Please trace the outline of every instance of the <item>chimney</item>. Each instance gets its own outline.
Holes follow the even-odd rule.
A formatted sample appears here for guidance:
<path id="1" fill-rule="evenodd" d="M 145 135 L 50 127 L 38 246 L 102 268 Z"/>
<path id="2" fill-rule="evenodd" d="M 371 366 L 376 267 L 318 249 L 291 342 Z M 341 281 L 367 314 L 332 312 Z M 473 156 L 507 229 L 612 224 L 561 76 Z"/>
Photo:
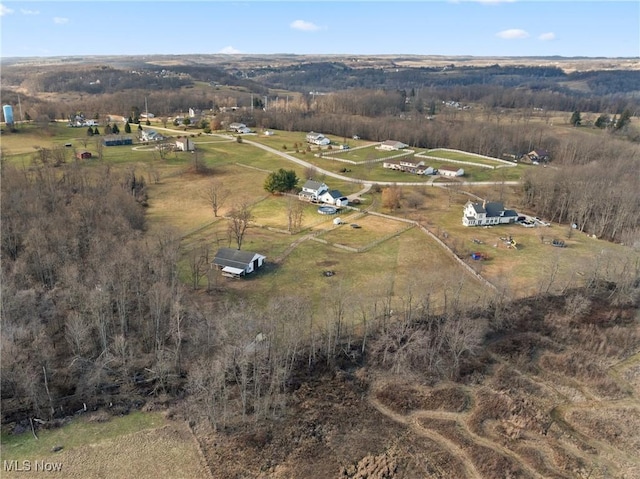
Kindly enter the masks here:
<path id="1" fill-rule="evenodd" d="M 484 199 L 483 202 L 483 208 L 486 209 L 486 199 Z"/>

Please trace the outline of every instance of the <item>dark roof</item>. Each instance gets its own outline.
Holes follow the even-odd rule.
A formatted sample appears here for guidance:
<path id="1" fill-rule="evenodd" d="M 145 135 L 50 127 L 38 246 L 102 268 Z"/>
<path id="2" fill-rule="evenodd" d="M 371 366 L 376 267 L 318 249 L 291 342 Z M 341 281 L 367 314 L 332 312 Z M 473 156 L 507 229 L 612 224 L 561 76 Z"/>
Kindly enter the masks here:
<path id="1" fill-rule="evenodd" d="M 331 197 L 335 199 L 341 198 L 344 196 L 340 191 L 336 190 L 330 190 L 328 192 Z"/>
<path id="2" fill-rule="evenodd" d="M 231 248 L 221 248 L 216 254 L 213 261 L 214 264 L 222 266 L 227 266 L 244 269 L 250 264 L 258 253 L 248 251 L 244 251 Z"/>
<path id="3" fill-rule="evenodd" d="M 502 212 L 504 211 L 504 207 L 503 203 L 499 202 L 487 202 L 484 206 L 485 209 L 488 217 L 492 217 L 501 216 Z"/>
<path id="4" fill-rule="evenodd" d="M 508 217 L 517 217 L 518 215 L 518 213 L 514 210 L 504 210 L 503 216 Z"/>
<path id="5" fill-rule="evenodd" d="M 486 212 L 484 208 L 481 203 L 479 203 L 475 202 L 477 203 L 472 203 L 472 206 L 474 210 L 477 214 L 485 213 Z"/>

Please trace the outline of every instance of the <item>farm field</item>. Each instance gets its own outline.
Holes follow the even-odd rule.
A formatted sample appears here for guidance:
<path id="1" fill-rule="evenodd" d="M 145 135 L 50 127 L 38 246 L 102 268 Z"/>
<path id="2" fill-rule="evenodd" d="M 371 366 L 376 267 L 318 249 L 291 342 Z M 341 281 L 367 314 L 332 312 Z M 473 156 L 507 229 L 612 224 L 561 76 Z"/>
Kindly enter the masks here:
<path id="1" fill-rule="evenodd" d="M 169 421 L 160 413 L 136 412 L 124 416 L 108 419 L 107 414 L 92 413 L 86 417 L 74 419 L 71 423 L 60 428 L 38 432 L 38 441 L 28 431 L 21 434 L 2 437 L 2 461 L 17 461 L 18 466 L 24 467 L 23 461 L 29 461 L 32 471 L 9 471 L 3 466 L 2 478 L 37 477 L 93 478 L 102 477 L 127 479 L 133 477 L 144 479 L 154 479 L 160 477 L 170 477 L 180 479 L 197 479 L 210 477 L 204 459 L 199 451 L 197 441 L 185 422 Z M 60 472 L 35 471 L 41 462 L 60 465 Z M 58 452 L 51 452 L 56 445 L 64 448 Z"/>
<path id="2" fill-rule="evenodd" d="M 396 221 L 368 216 L 351 220 L 357 213 L 342 214 L 344 221 L 361 223 L 362 229 L 351 229 L 347 224 L 336 228 L 332 223 L 333 217 L 320 217 L 312 204 L 305 207 L 301 232 L 292 235 L 267 229 L 287 230 L 286 198 L 269 196 L 262 187 L 267 174 L 279 168 L 294 169 L 300 178 L 304 178 L 304 168 L 277 155 L 252 146 L 216 136 L 194 136 L 200 157 L 210 170 L 210 175 L 198 175 L 191 170 L 194 153 L 171 153 L 163 160 L 147 147 L 105 147 L 102 161 L 85 160 L 86 165 L 108 164 L 118 169 L 131 169 L 148 179 L 149 204 L 147 215 L 149 233 L 156 234 L 170 228 L 183 238 L 182 278 L 187 280 L 187 253 L 203 246 L 213 255 L 218 247 L 229 246 L 226 218 L 215 218 L 202 193 L 213 181 L 224 185 L 230 194 L 218 213 L 223 216 L 242 201 L 252 205 L 256 226 L 249 229 L 243 248 L 264 253 L 269 261 L 280 260 L 272 275 L 278 278 L 274 284 L 268 271 L 258 274 L 255 280 L 239 282 L 217 281 L 235 291 L 246 288 L 265 298 L 282 286 L 288 291 L 298 294 L 319 287 L 316 297 L 323 297 L 328 282 L 312 264 L 327 262 L 334 264 L 335 259 L 312 259 L 325 257 L 340 258 L 346 269 L 328 281 L 348 283 L 360 291 L 370 288 L 370 276 L 384 274 L 394 277 L 394 295 L 402 296 L 400 273 L 415 276 L 406 266 L 407 258 L 391 254 L 408 237 L 413 237 L 421 246 L 430 242 L 420 231 L 408 230 L 362 254 L 340 250 L 330 244 L 340 244 L 351 248 L 362 249 L 403 229 L 405 225 Z M 461 210 L 468 197 L 458 190 L 476 190 L 489 199 L 496 198 L 500 189 L 510 190 L 499 185 L 482 189 L 458 186 L 444 189 L 426 185 L 422 187 L 402 186 L 405 195 L 414 191 L 426 198 L 425 203 L 414 209 L 404 209 L 402 215 L 418 220 L 450 245 L 479 272 L 500 289 L 508 290 L 519 296 L 546 290 L 558 291 L 586 280 L 594 268 L 606 264 L 612 273 L 623 266 L 630 253 L 627 248 L 591 238 L 577 232 L 569 239 L 567 227 L 535 228 L 529 229 L 516 225 L 487 228 L 466 228 L 461 225 Z M 430 178 L 360 165 L 349 165 L 351 171 L 342 175 L 383 181 L 417 181 Z M 463 181 L 495 179 L 498 174 L 502 180 L 518 179 L 522 166 L 492 170 L 464 165 L 469 174 Z M 362 184 L 324 177 L 321 173 L 317 179 L 347 195 L 360 191 Z M 284 141 L 300 140 L 301 133 L 276 132 L 274 136 L 260 138 L 280 150 Z M 70 128 L 56 124 L 51 127 L 50 145 L 68 141 Z M 380 194 L 372 191 L 362 197 L 362 207 L 382 211 Z M 41 143 L 42 136 L 36 130 L 15 135 L 30 148 Z M 298 156 L 323 168 L 329 163 L 336 170 L 344 164 L 306 154 Z M 439 271 L 446 276 L 460 275 L 462 267 L 445 259 Z M 518 244 L 517 250 L 507 248 L 501 238 L 512 236 Z M 555 238 L 566 240 L 567 248 L 555 248 L 546 243 Z M 448 253 L 437 246 L 429 258 L 430 262 Z M 474 261 L 468 259 L 473 251 L 482 253 L 488 260 Z M 304 239 L 307 234 L 316 234 L 330 245 Z M 305 281 L 300 281 L 301 271 L 314 271 Z M 8 155 L 9 162 L 32 153 Z M 8 150 L 17 144 L 11 134 Z M 418 254 L 417 266 L 423 261 Z M 292 249 L 292 243 L 303 241 Z M 388 261 L 381 261 L 389 253 Z"/>

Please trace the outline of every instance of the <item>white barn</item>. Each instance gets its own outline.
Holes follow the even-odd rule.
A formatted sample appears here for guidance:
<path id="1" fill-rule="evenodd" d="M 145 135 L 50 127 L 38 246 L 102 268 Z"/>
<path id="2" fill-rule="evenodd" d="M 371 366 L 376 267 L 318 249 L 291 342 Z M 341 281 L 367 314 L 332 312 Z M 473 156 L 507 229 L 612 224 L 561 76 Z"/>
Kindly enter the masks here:
<path id="1" fill-rule="evenodd" d="M 438 173 L 442 176 L 456 177 L 465 175 L 464 174 L 464 169 L 462 168 L 448 167 L 442 167 L 438 168 Z"/>
<path id="2" fill-rule="evenodd" d="M 191 138 L 187 137 L 178 137 L 176 140 L 176 149 L 182 151 L 194 151 L 195 149 L 195 144 L 193 140 Z"/>
<path id="3" fill-rule="evenodd" d="M 400 150 L 408 147 L 408 145 L 398 141 L 391 140 L 387 140 L 379 145 L 376 149 L 392 151 L 396 150 Z"/>
<path id="4" fill-rule="evenodd" d="M 248 251 L 244 251 L 231 248 L 221 248 L 216 254 L 212 262 L 212 266 L 222 271 L 223 275 L 231 277 L 239 277 L 256 271 L 263 266 L 266 257 L 257 253 Z"/>

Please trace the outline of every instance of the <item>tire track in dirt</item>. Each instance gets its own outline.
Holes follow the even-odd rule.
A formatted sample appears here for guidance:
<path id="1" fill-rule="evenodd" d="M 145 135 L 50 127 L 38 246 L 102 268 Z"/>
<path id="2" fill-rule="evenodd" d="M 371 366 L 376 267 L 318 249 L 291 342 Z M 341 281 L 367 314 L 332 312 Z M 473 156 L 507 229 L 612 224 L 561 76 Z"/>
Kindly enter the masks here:
<path id="1" fill-rule="evenodd" d="M 373 407 L 382 414 L 394 421 L 409 427 L 421 436 L 429 438 L 441 447 L 447 452 L 453 455 L 462 465 L 466 473 L 467 479 L 485 479 L 479 473 L 469 455 L 461 448 L 456 444 L 438 433 L 426 429 L 419 424 L 417 418 L 402 415 L 395 412 L 385 406 L 371 395 L 369 395 L 368 400 Z"/>
<path id="2" fill-rule="evenodd" d="M 431 439 L 457 458 L 463 465 L 468 474 L 468 478 L 483 478 L 476 468 L 474 462 L 467 452 L 454 442 L 438 433 L 429 429 L 419 422 L 422 418 L 453 421 L 460 426 L 465 434 L 473 443 L 487 448 L 512 460 L 531 476 L 537 479 L 545 479 L 545 477 L 532 467 L 517 454 L 511 450 L 491 440 L 478 435 L 470 430 L 466 422 L 469 412 L 459 412 L 416 410 L 407 415 L 398 414 L 387 407 L 370 394 L 369 401 L 379 412 L 393 420 L 411 427 L 417 433 Z M 563 472 L 554 467 L 549 466 L 557 475 L 564 476 Z"/>
<path id="3" fill-rule="evenodd" d="M 496 354 L 491 354 L 492 358 L 499 363 L 507 365 L 541 387 L 554 392 L 563 400 L 549 411 L 551 421 L 549 428 L 554 424 L 575 441 L 583 445 L 579 447 L 570 447 L 572 453 L 587 463 L 594 461 L 588 452 L 597 452 L 600 457 L 604 451 L 611 459 L 605 461 L 610 462 L 616 462 L 620 459 L 640 467 L 640 457 L 632 455 L 616 447 L 607 441 L 598 439 L 585 434 L 567 418 L 573 411 L 602 411 L 607 409 L 632 408 L 640 409 L 640 402 L 634 393 L 631 385 L 622 376 L 622 371 L 636 362 L 638 353 L 611 366 L 607 373 L 629 396 L 621 399 L 602 399 L 586 384 L 563 374 L 543 368 L 541 368 L 548 377 L 543 377 L 539 374 L 523 373 Z M 553 386 L 553 382 L 566 386 L 577 391 L 583 396 L 584 400 L 577 402 L 573 400 Z M 570 446 L 566 443 L 564 447 Z"/>
<path id="4" fill-rule="evenodd" d="M 447 420 L 453 420 L 461 427 L 464 432 L 474 443 L 490 449 L 499 454 L 506 456 L 513 460 L 528 473 L 532 476 L 539 479 L 545 479 L 545 477 L 539 473 L 525 462 L 519 455 L 499 444 L 491 440 L 478 435 L 470 430 L 464 419 L 469 413 L 454 413 L 439 411 L 432 411 L 420 410 L 412 413 L 410 415 L 421 429 L 427 429 L 423 425 L 418 422 L 421 418 Z"/>

